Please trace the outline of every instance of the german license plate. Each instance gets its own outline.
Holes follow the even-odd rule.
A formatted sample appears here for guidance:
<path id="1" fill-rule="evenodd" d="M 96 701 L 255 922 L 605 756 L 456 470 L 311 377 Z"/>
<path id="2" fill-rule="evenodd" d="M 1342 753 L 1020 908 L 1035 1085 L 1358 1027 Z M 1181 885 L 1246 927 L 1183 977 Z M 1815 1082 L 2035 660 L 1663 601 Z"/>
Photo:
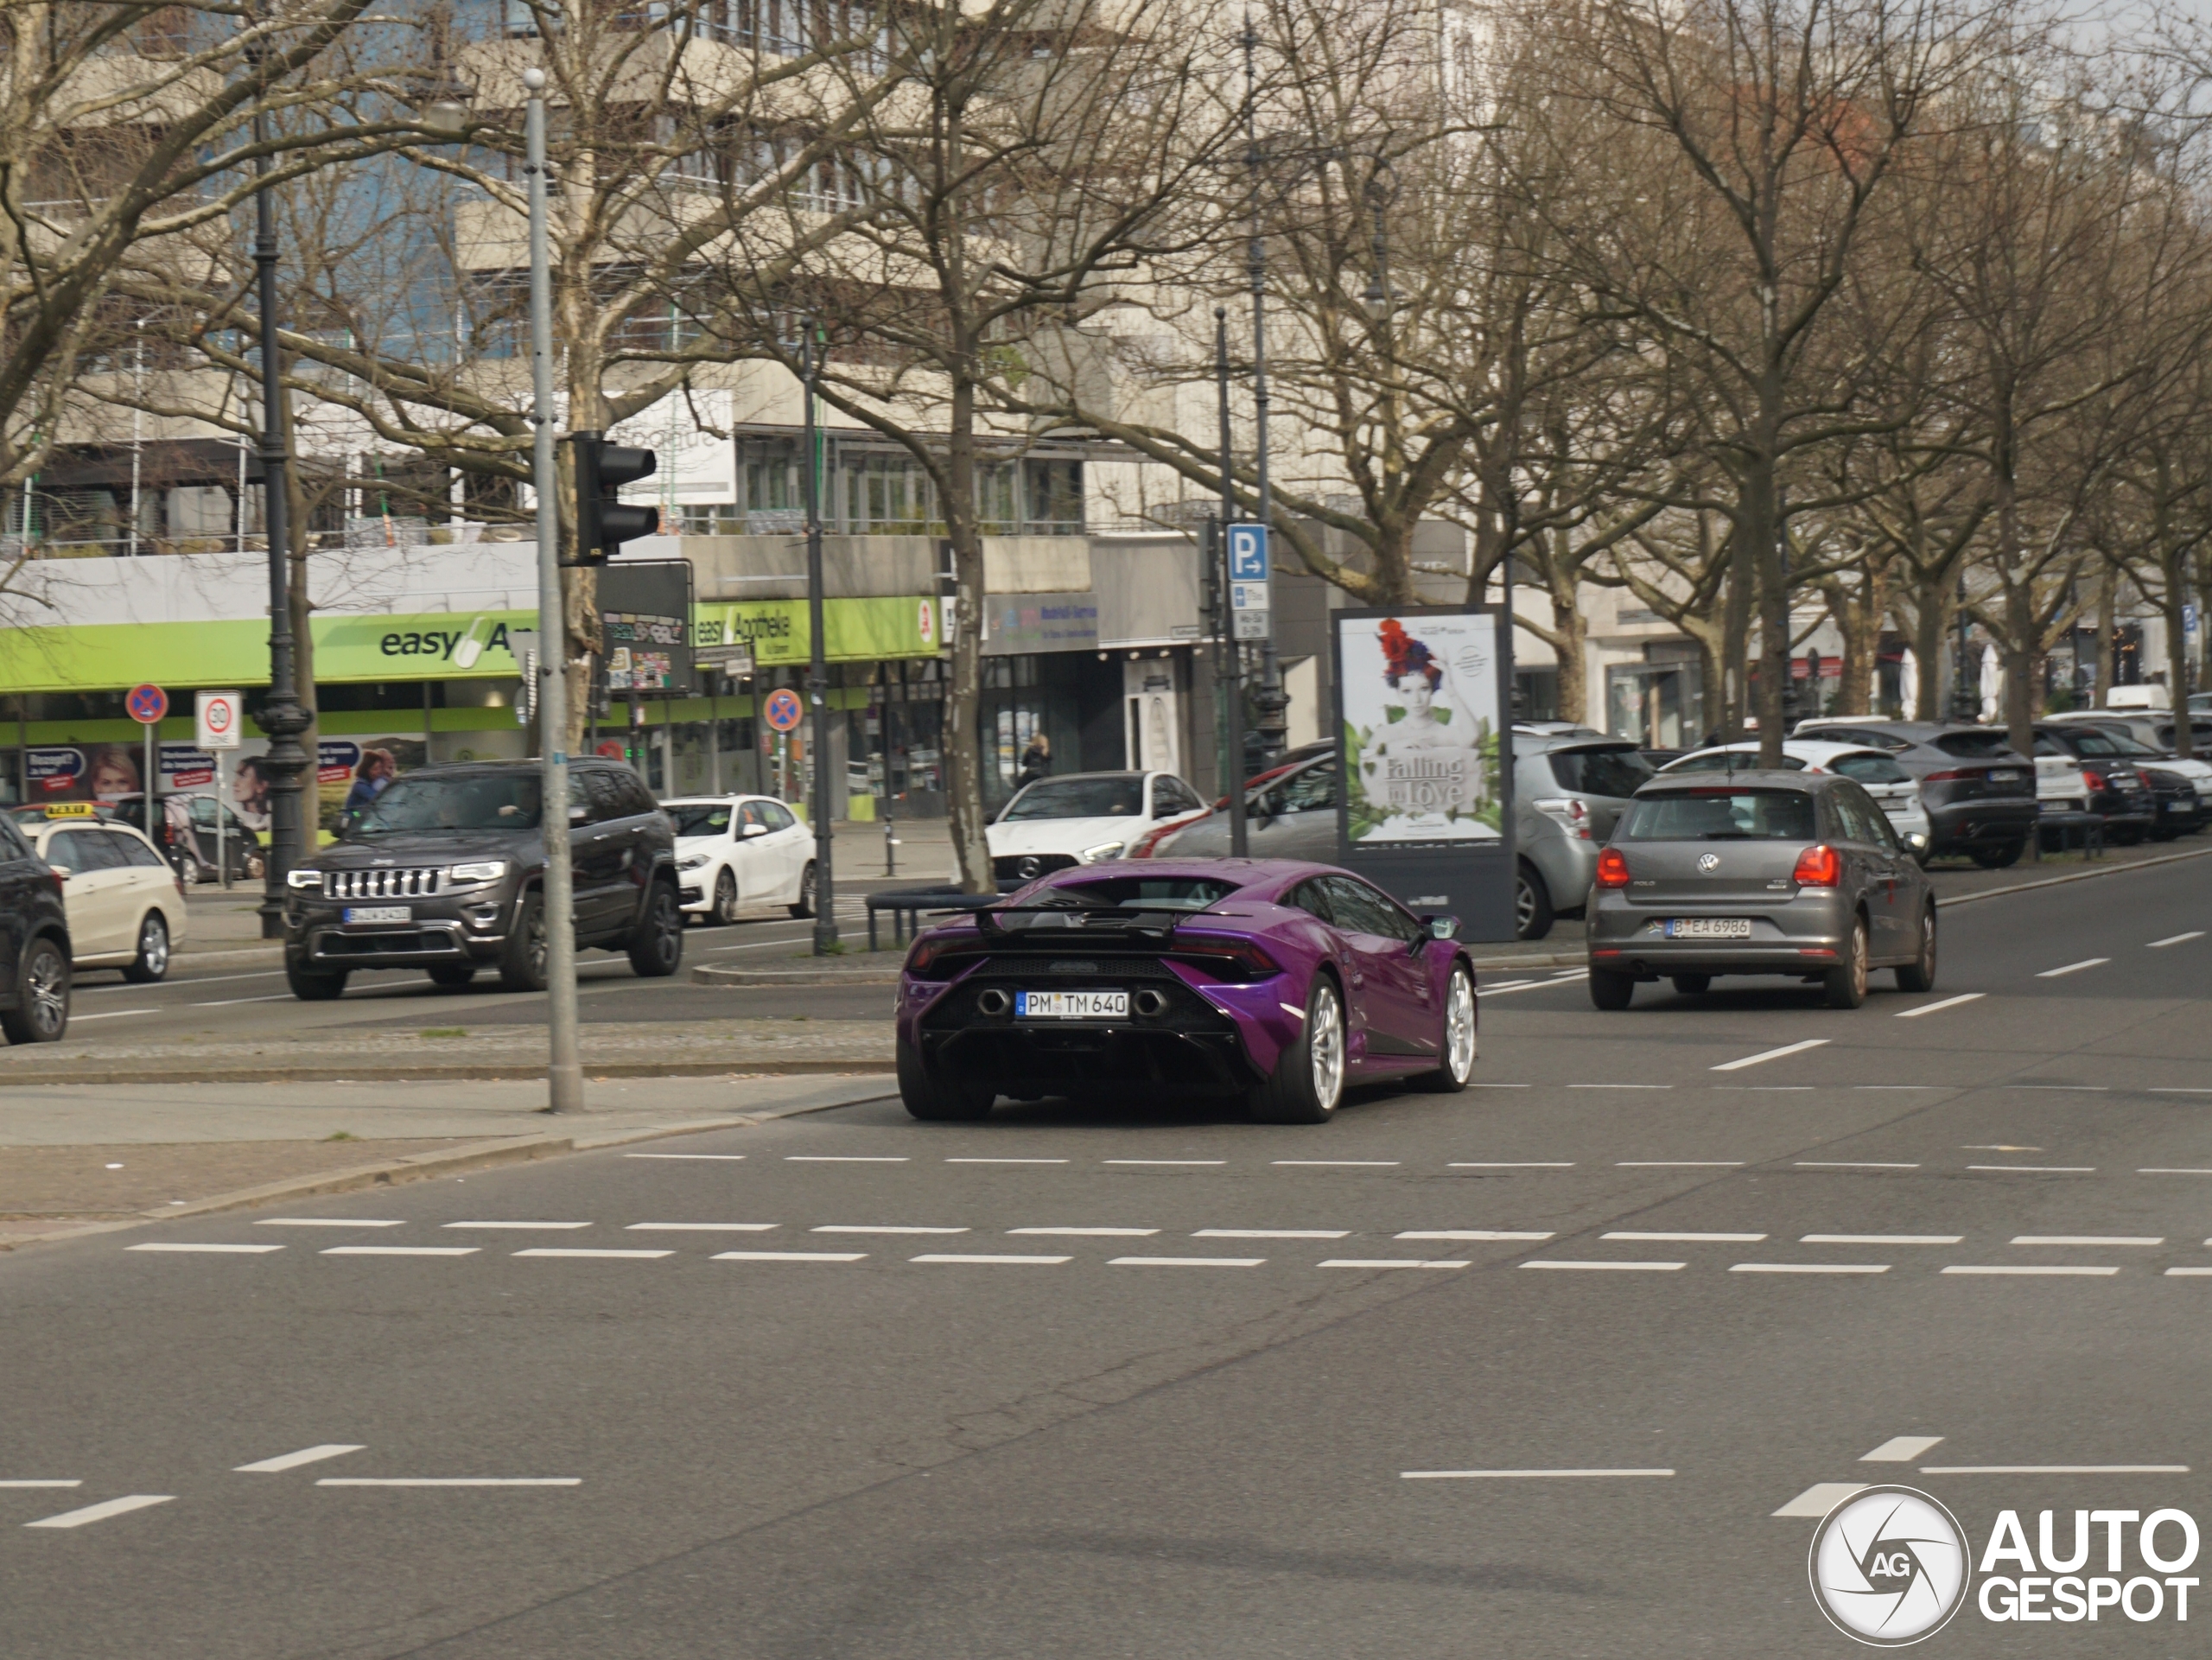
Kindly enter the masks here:
<path id="1" fill-rule="evenodd" d="M 405 906 L 347 906 L 342 912 L 342 920 L 346 925 L 406 923 L 411 921 L 411 907 Z"/>
<path id="2" fill-rule="evenodd" d="M 1669 919 L 1666 925 L 1666 937 L 1679 938 L 1748 938 L 1752 931 L 1749 919 L 1726 919 L 1694 918 Z"/>
<path id="3" fill-rule="evenodd" d="M 1128 1011 L 1128 994 L 1124 991 L 1054 991 L 1051 992 L 1016 992 L 1014 1011 L 1017 1018 L 1075 1020 L 1127 1017 Z"/>
<path id="4" fill-rule="evenodd" d="M 2172 800 L 2164 804 L 2164 810 L 2171 811 L 2189 811 L 2190 804 L 2179 800 Z"/>
<path id="5" fill-rule="evenodd" d="M 1996 769 L 1990 772 L 1987 776 L 1991 782 L 2008 783 L 2019 781 L 2024 775 L 2018 769 Z"/>

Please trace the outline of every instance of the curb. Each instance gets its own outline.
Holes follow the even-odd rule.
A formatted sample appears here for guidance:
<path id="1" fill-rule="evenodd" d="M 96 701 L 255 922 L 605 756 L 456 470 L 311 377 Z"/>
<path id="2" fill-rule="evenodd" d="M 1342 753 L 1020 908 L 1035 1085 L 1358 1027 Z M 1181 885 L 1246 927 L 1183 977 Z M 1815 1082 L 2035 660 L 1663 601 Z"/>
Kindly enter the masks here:
<path id="1" fill-rule="evenodd" d="M 2063 884 L 2130 873 L 2188 860 L 2212 856 L 2212 846 L 2090 869 L 1963 894 L 1937 898 L 1938 907 L 1949 906 Z"/>
<path id="2" fill-rule="evenodd" d="M 150 1075 L 147 1066 L 72 1072 L 0 1070 L 0 1088 L 40 1085 L 111 1085 L 150 1083 L 178 1084 L 302 1082 L 327 1084 L 423 1081 L 542 1081 L 546 1074 L 545 1062 L 529 1063 L 431 1064 L 417 1066 L 388 1065 L 359 1068 L 349 1077 L 341 1065 L 173 1069 Z M 862 1059 L 688 1062 L 584 1063 L 585 1074 L 592 1078 L 892 1073 L 896 1066 L 891 1059 Z"/>
<path id="3" fill-rule="evenodd" d="M 1507 957 L 1471 957 L 1471 964 L 1478 972 L 1544 968 L 1583 967 L 1587 962 L 1586 950 L 1571 952 L 1557 952 Z"/>
<path id="4" fill-rule="evenodd" d="M 469 1143 L 460 1147 L 353 1167 L 315 1176 L 286 1179 L 185 1204 L 141 1212 L 128 1218 L 106 1220 L 59 1232 L 0 1240 L 0 1254 L 29 1246 L 138 1226 L 148 1223 L 221 1213 L 287 1199 L 317 1197 L 563 1156 L 632 1143 L 728 1128 L 748 1128 L 777 1119 L 830 1110 L 889 1097 L 887 1094 L 836 1103 L 732 1115 L 680 1123 L 557 1135 L 541 1134 Z"/>
<path id="5" fill-rule="evenodd" d="M 704 985 L 769 987 L 775 986 L 873 985 L 896 985 L 900 977 L 897 968 L 869 968 L 850 970 L 778 970 L 703 965 L 692 969 L 690 977 L 692 983 Z"/>

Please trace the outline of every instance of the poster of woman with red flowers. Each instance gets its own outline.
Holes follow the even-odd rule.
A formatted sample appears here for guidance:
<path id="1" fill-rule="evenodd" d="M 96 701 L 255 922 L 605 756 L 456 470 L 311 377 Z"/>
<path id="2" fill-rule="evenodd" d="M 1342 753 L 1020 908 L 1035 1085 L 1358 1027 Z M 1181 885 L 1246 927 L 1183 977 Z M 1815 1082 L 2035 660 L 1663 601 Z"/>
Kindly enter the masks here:
<path id="1" fill-rule="evenodd" d="M 1349 842 L 1365 845 L 1495 842 L 1501 836 L 1496 625 L 1493 617 L 1480 614 L 1414 612 L 1401 616 L 1343 617 L 1338 620 Z"/>

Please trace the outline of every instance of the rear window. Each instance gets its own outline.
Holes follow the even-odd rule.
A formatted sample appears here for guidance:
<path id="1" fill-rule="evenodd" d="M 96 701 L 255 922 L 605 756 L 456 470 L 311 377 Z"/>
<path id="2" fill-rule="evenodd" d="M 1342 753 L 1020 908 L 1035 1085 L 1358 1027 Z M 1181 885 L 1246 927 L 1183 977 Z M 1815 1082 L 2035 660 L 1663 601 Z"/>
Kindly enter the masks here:
<path id="1" fill-rule="evenodd" d="M 1666 770 L 1670 776 L 1690 773 L 1729 773 L 1762 770 L 1757 752 L 1716 751 L 1686 757 L 1669 765 Z M 1777 770 L 1802 771 L 1807 764 L 1802 759 L 1784 754 Z"/>
<path id="2" fill-rule="evenodd" d="M 1562 789 L 1581 794 L 1627 798 L 1656 774 L 1654 766 L 1636 747 L 1626 747 L 1554 751 L 1549 757 L 1553 774 Z"/>
<path id="3" fill-rule="evenodd" d="M 1965 731 L 1940 734 L 1930 740 L 1930 745 L 1948 755 L 1965 759 L 1986 758 L 2010 753 L 2010 735 L 2006 731 L 1992 729 L 1984 731 Z"/>
<path id="4" fill-rule="evenodd" d="M 1041 781 L 1026 787 L 1009 805 L 1002 817 L 1007 822 L 1125 816 L 1140 818 L 1143 813 L 1143 778 L 1134 774 Z"/>
<path id="5" fill-rule="evenodd" d="M 1627 841 L 1815 840 L 1815 806 L 1812 796 L 1789 790 L 1714 790 L 1670 792 L 1638 798 L 1623 817 L 1619 836 Z"/>
<path id="6" fill-rule="evenodd" d="M 1070 903 L 1108 908 L 1135 908 L 1182 911 L 1201 911 L 1239 891 L 1237 882 L 1211 877 L 1119 877 L 1099 881 L 1055 885 L 1035 894 L 1031 902 L 1037 904 Z"/>
<path id="7" fill-rule="evenodd" d="M 1863 784 L 1896 784 L 1910 782 L 1911 775 L 1903 767 L 1886 755 L 1857 754 L 1837 757 L 1828 764 L 1829 770 Z"/>

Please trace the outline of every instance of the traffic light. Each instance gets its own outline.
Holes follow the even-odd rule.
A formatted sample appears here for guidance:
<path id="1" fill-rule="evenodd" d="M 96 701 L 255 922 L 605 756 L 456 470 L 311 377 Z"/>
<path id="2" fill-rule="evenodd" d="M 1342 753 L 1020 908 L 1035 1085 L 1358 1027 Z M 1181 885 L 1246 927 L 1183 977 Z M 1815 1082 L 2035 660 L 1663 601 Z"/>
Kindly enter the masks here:
<path id="1" fill-rule="evenodd" d="M 576 495 L 577 564 L 599 564 L 620 550 L 622 543 L 657 532 L 660 522 L 658 508 L 623 504 L 618 499 L 620 487 L 651 477 L 658 471 L 655 451 L 640 448 L 607 444 L 601 432 L 588 430 L 574 432 L 566 442 L 572 445 Z"/>

